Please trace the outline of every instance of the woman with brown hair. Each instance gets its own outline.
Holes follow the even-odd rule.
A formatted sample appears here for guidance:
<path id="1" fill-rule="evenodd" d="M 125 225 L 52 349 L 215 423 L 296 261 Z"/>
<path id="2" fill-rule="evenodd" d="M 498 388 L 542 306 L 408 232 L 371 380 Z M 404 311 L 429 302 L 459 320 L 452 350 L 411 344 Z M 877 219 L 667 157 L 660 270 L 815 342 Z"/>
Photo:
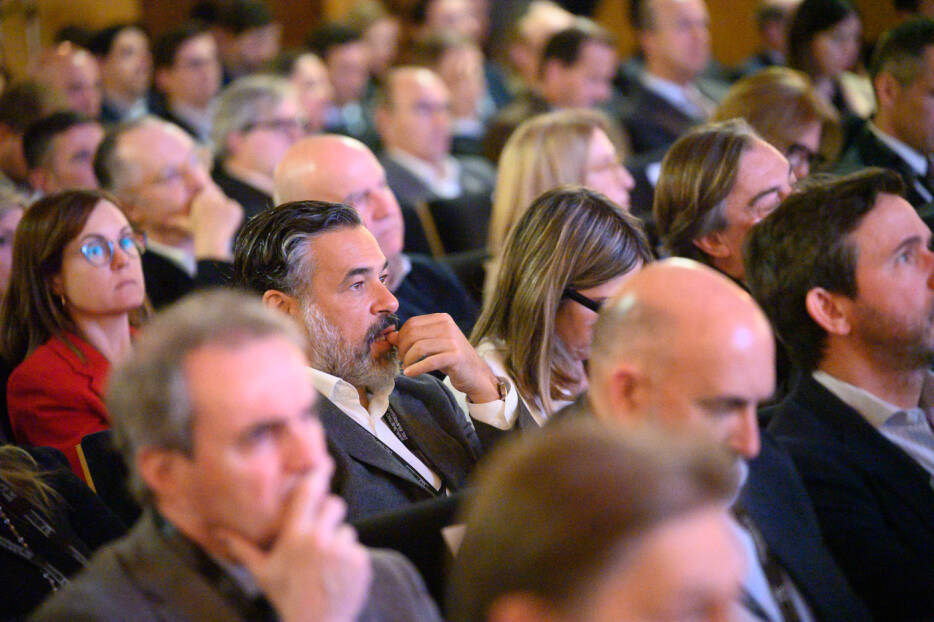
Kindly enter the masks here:
<path id="1" fill-rule="evenodd" d="M 627 277 L 651 259 L 650 248 L 637 220 L 600 193 L 576 186 L 565 186 L 549 191 L 535 199 L 517 222 L 506 240 L 493 296 L 488 298 L 471 336 L 471 343 L 496 376 L 511 386 L 504 399 L 478 409 L 476 403 L 471 409 L 479 435 L 487 447 L 508 429 L 540 426 L 587 387 L 584 363 L 589 356 L 592 329 L 601 303 L 615 293 Z M 466 397 L 454 392 L 466 411 Z"/>
<path id="2" fill-rule="evenodd" d="M 743 118 L 764 139 L 785 155 L 798 180 L 807 177 L 818 160 L 832 161 L 838 154 L 840 138 L 839 116 L 836 110 L 819 95 L 806 74 L 786 67 L 770 67 L 744 78 L 732 86 L 714 113 L 711 121 L 725 121 L 735 118 Z"/>
<path id="3" fill-rule="evenodd" d="M 134 232 L 113 199 L 101 192 L 81 190 L 53 194 L 32 204 L 19 224 L 14 241 L 12 279 L 0 311 L 3 355 L 14 368 L 7 386 L 8 411 L 15 440 L 20 444 L 55 447 L 65 454 L 76 474 L 82 474 L 75 447 L 85 435 L 110 427 L 103 399 L 104 382 L 112 364 L 129 352 L 131 335 L 130 315 L 143 305 L 145 293 L 140 257 L 145 242 Z"/>

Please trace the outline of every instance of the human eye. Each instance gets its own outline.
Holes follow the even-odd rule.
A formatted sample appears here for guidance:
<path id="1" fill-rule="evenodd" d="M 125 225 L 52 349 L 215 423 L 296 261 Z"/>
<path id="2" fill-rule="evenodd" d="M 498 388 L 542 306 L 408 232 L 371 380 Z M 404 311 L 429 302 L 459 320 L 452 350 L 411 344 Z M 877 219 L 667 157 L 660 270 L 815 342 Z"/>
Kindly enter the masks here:
<path id="1" fill-rule="evenodd" d="M 117 242 L 119 246 L 124 252 L 133 254 L 137 251 L 136 240 L 133 234 L 129 233 L 122 234 Z"/>
<path id="2" fill-rule="evenodd" d="M 354 291 L 360 291 L 364 288 L 365 284 L 366 283 L 362 280 L 352 282 L 348 288 Z"/>
<path id="3" fill-rule="evenodd" d="M 82 245 L 80 250 L 85 257 L 92 262 L 103 259 L 107 255 L 106 246 L 102 240 L 96 239 L 92 239 L 87 241 Z"/>

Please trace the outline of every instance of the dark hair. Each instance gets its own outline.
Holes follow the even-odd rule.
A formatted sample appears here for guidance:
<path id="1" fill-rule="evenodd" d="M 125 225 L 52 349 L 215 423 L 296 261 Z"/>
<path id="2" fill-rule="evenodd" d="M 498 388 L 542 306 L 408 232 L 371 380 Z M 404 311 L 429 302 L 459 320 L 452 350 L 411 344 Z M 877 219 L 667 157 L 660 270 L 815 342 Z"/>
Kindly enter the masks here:
<path id="1" fill-rule="evenodd" d="M 586 43 L 594 42 L 613 47 L 615 43 L 614 38 L 610 33 L 589 20 L 577 19 L 575 25 L 557 32 L 549 38 L 543 49 L 540 67 L 542 71 L 549 61 L 555 60 L 567 67 L 574 65 L 579 59 L 581 51 Z"/>
<path id="2" fill-rule="evenodd" d="M 84 26 L 70 24 L 61 27 L 54 36 L 54 43 L 63 43 L 67 42 L 88 50 L 95 34 L 93 30 Z"/>
<path id="3" fill-rule="evenodd" d="M 893 6 L 897 11 L 914 12 L 918 12 L 920 9 L 920 0 L 893 0 Z"/>
<path id="4" fill-rule="evenodd" d="M 878 41 L 870 64 L 870 75 L 874 79 L 882 72 L 890 73 L 903 87 L 912 84 L 920 72 L 925 49 L 934 45 L 934 19 L 919 17 L 907 21 L 885 32 Z"/>
<path id="5" fill-rule="evenodd" d="M 153 48 L 153 63 L 155 68 L 169 68 L 173 66 L 179 49 L 190 40 L 205 34 L 209 32 L 205 23 L 200 21 L 192 20 L 160 36 L 155 42 Z"/>
<path id="6" fill-rule="evenodd" d="M 29 170 L 34 169 L 41 166 L 50 150 L 54 138 L 76 126 L 90 124 L 98 124 L 96 121 L 82 114 L 72 111 L 59 111 L 42 118 L 29 125 L 23 137 L 23 151 Z"/>
<path id="7" fill-rule="evenodd" d="M 307 269 L 309 240 L 316 235 L 341 228 L 362 226 L 362 221 L 354 209 L 344 204 L 307 200 L 286 203 L 264 210 L 249 220 L 238 234 L 234 250 L 235 257 L 233 282 L 236 286 L 261 294 L 269 290 L 276 290 L 291 294 L 298 293 L 309 284 L 311 271 Z"/>
<path id="8" fill-rule="evenodd" d="M 31 80 L 11 83 L 0 95 L 0 123 L 5 125 L 18 132 L 23 132 L 32 123 L 49 113 L 53 107 L 53 100 L 49 90 Z"/>
<path id="9" fill-rule="evenodd" d="M 466 47 L 473 47 L 477 46 L 476 42 L 469 37 L 449 30 L 433 32 L 414 40 L 407 51 L 406 60 L 412 64 L 433 69 L 439 64 L 447 52 Z"/>
<path id="10" fill-rule="evenodd" d="M 125 30 L 138 30 L 148 38 L 149 36 L 147 31 L 143 25 L 135 22 L 126 22 L 109 26 L 98 31 L 91 41 L 88 49 L 96 56 L 104 57 L 109 55 L 118 36 Z"/>
<path id="11" fill-rule="evenodd" d="M 770 3 L 766 1 L 762 1 L 757 8 L 755 14 L 756 25 L 759 30 L 763 29 L 769 22 L 780 22 L 786 18 L 786 11 L 780 6 Z"/>
<path id="12" fill-rule="evenodd" d="M 627 430 L 585 416 L 559 422 L 545 434 L 529 434 L 503 444 L 480 465 L 474 476 L 475 492 L 462 516 L 467 529 L 452 572 L 448 608 L 450 619 L 462 622 L 484 622 L 497 599 L 512 594 L 524 594 L 570 618 L 608 571 L 619 566 L 651 531 L 682 516 L 724 503 L 736 488 L 736 476 L 724 449 L 650 428 Z"/>
<path id="13" fill-rule="evenodd" d="M 363 41 L 363 37 L 360 31 L 340 22 L 329 22 L 312 31 L 306 41 L 306 46 L 323 60 L 327 60 L 328 53 L 334 47 L 355 43 Z"/>
<path id="14" fill-rule="evenodd" d="M 629 12 L 630 22 L 633 28 L 637 32 L 651 30 L 654 26 L 654 14 L 650 5 L 653 0 L 630 0 L 629 7 Z"/>
<path id="15" fill-rule="evenodd" d="M 216 25 L 238 35 L 248 30 L 264 27 L 273 22 L 273 16 L 267 4 L 258 0 L 235 0 L 228 5 L 223 7 L 217 16 Z"/>
<path id="16" fill-rule="evenodd" d="M 751 230 L 744 247 L 745 278 L 749 290 L 768 316 L 779 337 L 788 348 L 792 357 L 806 374 L 816 368 L 822 357 L 827 334 L 811 317 L 806 308 L 806 297 L 809 291 L 818 287 L 853 298 L 857 296 L 856 270 L 858 249 L 849 241 L 849 236 L 859 225 L 863 217 L 873 209 L 879 194 L 902 194 L 905 184 L 896 172 L 880 168 L 870 168 L 841 178 L 819 179 L 808 184 L 800 191 L 792 194 L 772 213 Z"/>
<path id="17" fill-rule="evenodd" d="M 659 236 L 669 254 L 709 263 L 709 258 L 693 241 L 726 228 L 725 201 L 735 185 L 742 155 L 753 147 L 758 138 L 753 129 L 743 119 L 733 119 L 724 122 L 707 124 L 694 129 L 677 140 L 664 157 L 654 196 L 653 213 Z"/>
<path id="18" fill-rule="evenodd" d="M 3 355 L 11 366 L 17 365 L 33 350 L 51 337 L 77 331 L 75 324 L 52 289 L 52 278 L 61 272 L 64 247 L 79 235 L 92 212 L 101 201 L 107 201 L 119 206 L 115 198 L 104 192 L 92 190 L 71 190 L 43 197 L 32 204 L 25 212 L 15 232 L 10 285 L 0 307 L 0 332 Z"/>
<path id="19" fill-rule="evenodd" d="M 804 0 L 795 11 L 790 23 L 788 33 L 788 66 L 800 70 L 812 75 L 814 71 L 814 61 L 811 49 L 811 43 L 818 34 L 829 29 L 850 16 L 857 14 L 856 7 L 848 0 Z"/>

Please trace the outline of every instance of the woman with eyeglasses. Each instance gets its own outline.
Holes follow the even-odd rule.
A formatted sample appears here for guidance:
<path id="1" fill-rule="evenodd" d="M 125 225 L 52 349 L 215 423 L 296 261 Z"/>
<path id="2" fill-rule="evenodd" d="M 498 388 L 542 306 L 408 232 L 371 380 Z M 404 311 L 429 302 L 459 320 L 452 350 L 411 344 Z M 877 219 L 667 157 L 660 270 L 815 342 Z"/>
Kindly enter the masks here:
<path id="1" fill-rule="evenodd" d="M 838 154 L 840 138 L 839 117 L 837 111 L 818 94 L 806 74 L 786 67 L 770 67 L 744 78 L 733 85 L 715 111 L 711 121 L 718 122 L 738 118 L 744 118 L 760 136 L 785 155 L 798 181 L 805 178 L 822 162 L 834 160 Z"/>
<path id="2" fill-rule="evenodd" d="M 55 447 L 64 453 L 76 474 L 83 476 L 75 447 L 85 435 L 110 427 L 103 399 L 104 383 L 111 366 L 129 352 L 131 341 L 131 315 L 142 309 L 145 293 L 140 257 L 145 242 L 135 233 L 112 198 L 99 191 L 76 190 L 51 195 L 34 202 L 23 216 L 14 239 L 12 279 L 0 311 L 3 355 L 14 368 L 7 386 L 8 411 L 15 440 L 20 444 Z"/>
<path id="3" fill-rule="evenodd" d="M 509 430 L 538 427 L 585 390 L 587 385 L 585 363 L 589 357 L 593 325 L 601 304 L 619 290 L 624 280 L 652 259 L 650 247 L 637 219 L 600 193 L 578 186 L 562 186 L 537 197 L 519 218 L 506 239 L 493 295 L 487 301 L 469 340 L 503 384 L 500 401 L 470 408 L 479 435 L 487 448 Z M 466 413 L 466 397 L 455 393 Z"/>

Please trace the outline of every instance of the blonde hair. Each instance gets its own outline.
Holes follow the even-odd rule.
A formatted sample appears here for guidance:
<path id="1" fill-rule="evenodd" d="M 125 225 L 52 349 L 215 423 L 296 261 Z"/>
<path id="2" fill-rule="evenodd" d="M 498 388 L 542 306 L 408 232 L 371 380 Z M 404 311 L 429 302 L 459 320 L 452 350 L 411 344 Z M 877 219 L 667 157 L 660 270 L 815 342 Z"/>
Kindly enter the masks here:
<path id="1" fill-rule="evenodd" d="M 587 156 L 594 131 L 598 129 L 605 132 L 622 156 L 624 149 L 619 131 L 605 115 L 597 111 L 582 109 L 570 109 L 538 115 L 524 122 L 515 130 L 506 143 L 499 160 L 497 180 L 494 193 L 488 242 L 489 249 L 493 257 L 497 257 L 502 251 L 508 233 L 534 199 L 543 193 L 563 184 L 583 184 L 585 180 Z"/>
<path id="2" fill-rule="evenodd" d="M 43 473 L 39 468 L 32 456 L 22 449 L 13 445 L 2 445 L 0 449 L 0 479 L 12 488 L 19 495 L 49 516 L 56 503 L 61 500 L 60 495 L 42 479 Z"/>
<path id="3" fill-rule="evenodd" d="M 471 343 L 476 346 L 485 338 L 500 342 L 504 349 L 504 366 L 526 403 L 539 403 L 547 417 L 553 413 L 553 398 L 567 399 L 583 380 L 575 360 L 555 333 L 555 319 L 566 289 L 586 289 L 600 285 L 651 260 L 649 245 L 637 219 L 623 211 L 604 195 L 578 186 L 554 188 L 537 198 L 523 214 L 507 238 L 494 296 L 488 298 L 471 335 Z"/>

